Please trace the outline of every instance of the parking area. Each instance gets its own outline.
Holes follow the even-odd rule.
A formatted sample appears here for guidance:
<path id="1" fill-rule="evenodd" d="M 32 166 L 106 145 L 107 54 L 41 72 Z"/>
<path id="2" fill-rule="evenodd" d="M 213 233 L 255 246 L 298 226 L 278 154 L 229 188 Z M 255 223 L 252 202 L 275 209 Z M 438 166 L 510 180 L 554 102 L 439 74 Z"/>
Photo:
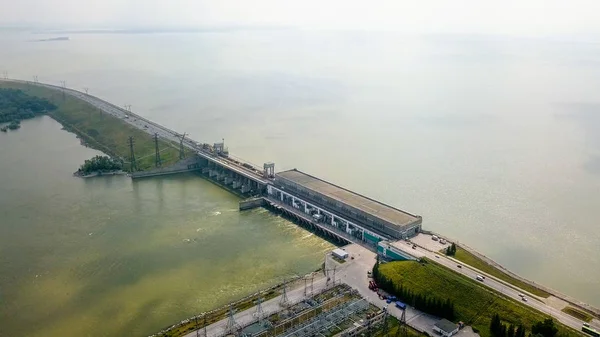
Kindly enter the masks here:
<path id="1" fill-rule="evenodd" d="M 410 239 L 410 241 L 418 245 L 423 247 L 428 250 L 438 252 L 443 249 L 447 248 L 451 243 L 446 242 L 445 244 L 442 244 L 440 240 L 432 240 L 433 236 L 428 234 L 419 233 L 418 235 Z"/>
<path id="2" fill-rule="evenodd" d="M 362 246 L 356 244 L 352 244 L 341 248 L 350 254 L 345 263 L 339 263 L 332 259 L 329 253 L 326 257 L 325 269 L 329 270 L 329 276 L 332 277 L 332 269 L 336 268 L 336 282 L 342 282 L 357 290 L 364 299 L 380 308 L 386 307 L 390 314 L 399 319 L 401 316 L 401 310 L 392 305 L 386 303 L 386 301 L 379 298 L 378 294 L 368 288 L 369 279 L 366 273 L 371 270 L 376 260 L 376 254 Z M 409 325 L 421 331 L 427 331 L 430 335 L 434 335 L 433 326 L 439 319 L 408 306 L 406 310 L 406 320 Z"/>

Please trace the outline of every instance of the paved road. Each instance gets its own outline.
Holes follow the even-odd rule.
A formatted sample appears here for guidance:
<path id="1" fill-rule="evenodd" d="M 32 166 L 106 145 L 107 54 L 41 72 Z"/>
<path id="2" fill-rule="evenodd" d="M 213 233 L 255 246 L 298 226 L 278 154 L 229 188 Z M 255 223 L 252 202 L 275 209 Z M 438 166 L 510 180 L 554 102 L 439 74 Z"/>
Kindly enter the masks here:
<path id="1" fill-rule="evenodd" d="M 235 321 L 242 326 L 249 324 L 255 320 L 256 306 L 249 309 L 235 314 L 234 315 Z M 224 334 L 228 319 L 225 319 L 207 326 L 207 337 L 214 337 L 221 336 Z M 262 307 L 264 312 L 267 316 L 282 310 L 280 304 L 281 296 L 279 296 L 262 303 Z M 287 292 L 287 296 L 290 302 L 297 303 L 306 298 L 304 295 L 304 284 Z M 326 278 L 321 275 L 323 274 L 317 274 L 313 282 L 313 291 L 316 293 L 326 288 L 327 284 Z M 184 337 L 196 337 L 196 331 L 192 331 Z M 203 337 L 203 329 L 201 329 L 199 335 Z"/>
<path id="2" fill-rule="evenodd" d="M 101 99 L 72 89 L 66 88 L 65 93 L 86 102 L 102 111 L 122 120 L 132 126 L 147 133 L 152 136 L 156 134 L 161 138 L 178 144 L 180 141 L 181 134 L 136 114 L 133 114 L 122 107 L 117 106 Z M 186 148 L 191 149 L 207 158 L 240 174 L 256 180 L 266 183 L 266 179 L 263 179 L 261 171 L 257 172 L 250 170 L 232 161 L 229 161 L 219 157 L 212 156 L 200 151 L 201 144 L 189 138 L 185 138 L 183 144 Z M 60 87 L 43 83 L 37 83 L 36 85 L 56 90 L 64 90 Z M 14 82 L 27 83 L 31 82 L 16 80 L 9 80 Z"/>
<path id="3" fill-rule="evenodd" d="M 527 305 L 551 316 L 568 326 L 580 331 L 583 324 L 583 321 L 577 319 L 561 311 L 546 304 L 536 296 L 507 283 L 481 271 L 461 263 L 444 255 L 421 248 L 413 249 L 411 245 L 404 241 L 399 241 L 393 245 L 414 256 L 421 257 L 426 257 L 446 267 L 470 278 L 475 279 L 478 274 L 486 277 L 481 285 L 491 288 Z M 522 301 L 518 294 L 523 294 L 528 298 L 527 302 Z M 597 324 L 597 321 L 591 324 Z M 460 269 L 457 265 L 461 265 Z"/>

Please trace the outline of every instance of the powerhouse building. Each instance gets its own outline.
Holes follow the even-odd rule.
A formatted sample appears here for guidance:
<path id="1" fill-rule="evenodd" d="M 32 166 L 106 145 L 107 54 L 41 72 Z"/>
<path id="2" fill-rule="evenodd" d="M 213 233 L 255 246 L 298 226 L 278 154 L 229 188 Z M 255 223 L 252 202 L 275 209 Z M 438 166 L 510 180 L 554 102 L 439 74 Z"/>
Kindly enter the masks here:
<path id="1" fill-rule="evenodd" d="M 414 236 L 421 230 L 422 218 L 364 196 L 297 170 L 293 169 L 275 174 L 274 183 L 266 188 L 269 197 L 295 208 L 311 216 L 318 221 L 335 227 L 375 247 L 379 241 L 404 239 Z"/>

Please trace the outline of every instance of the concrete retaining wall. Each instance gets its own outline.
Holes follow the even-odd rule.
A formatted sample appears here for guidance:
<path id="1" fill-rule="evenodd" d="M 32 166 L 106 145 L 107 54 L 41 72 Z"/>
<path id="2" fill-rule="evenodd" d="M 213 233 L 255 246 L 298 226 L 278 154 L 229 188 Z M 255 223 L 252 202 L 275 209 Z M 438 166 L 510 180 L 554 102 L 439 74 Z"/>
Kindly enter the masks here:
<path id="1" fill-rule="evenodd" d="M 261 197 L 256 197 L 258 198 L 252 198 L 243 200 L 239 202 L 239 207 L 240 211 L 245 210 L 251 209 L 264 206 L 266 201 L 265 200 L 265 199 Z"/>

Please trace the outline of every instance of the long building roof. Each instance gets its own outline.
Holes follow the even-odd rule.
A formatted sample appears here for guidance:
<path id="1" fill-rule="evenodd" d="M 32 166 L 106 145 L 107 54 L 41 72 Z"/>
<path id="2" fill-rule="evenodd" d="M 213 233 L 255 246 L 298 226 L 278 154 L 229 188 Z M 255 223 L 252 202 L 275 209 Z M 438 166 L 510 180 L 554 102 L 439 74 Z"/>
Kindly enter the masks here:
<path id="1" fill-rule="evenodd" d="M 396 225 L 403 226 L 414 222 L 420 219 L 416 216 L 388 205 L 382 203 L 333 184 L 297 170 L 293 169 L 275 174 L 276 176 L 293 182 L 306 188 L 328 197 L 381 219 Z"/>

